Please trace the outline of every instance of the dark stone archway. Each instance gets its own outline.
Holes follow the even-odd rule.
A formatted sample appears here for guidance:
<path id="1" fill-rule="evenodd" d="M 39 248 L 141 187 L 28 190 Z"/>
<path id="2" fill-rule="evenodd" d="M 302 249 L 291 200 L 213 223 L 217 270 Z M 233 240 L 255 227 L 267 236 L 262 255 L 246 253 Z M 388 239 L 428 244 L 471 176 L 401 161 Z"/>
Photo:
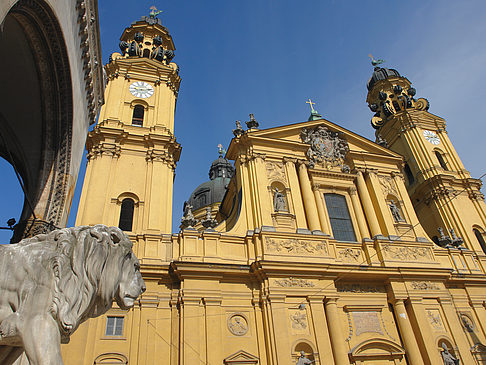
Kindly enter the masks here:
<path id="1" fill-rule="evenodd" d="M 66 179 L 70 170 L 73 114 L 72 84 L 66 45 L 57 19 L 48 5 L 43 0 L 20 0 L 10 10 L 5 18 L 0 39 L 0 77 L 2 84 L 0 91 L 0 155 L 15 165 L 24 182 L 27 198 L 24 202 L 24 207 L 12 241 L 16 242 L 22 238 L 49 231 L 59 224 L 66 205 L 67 187 Z M 29 201 L 34 211 L 29 207 Z"/>

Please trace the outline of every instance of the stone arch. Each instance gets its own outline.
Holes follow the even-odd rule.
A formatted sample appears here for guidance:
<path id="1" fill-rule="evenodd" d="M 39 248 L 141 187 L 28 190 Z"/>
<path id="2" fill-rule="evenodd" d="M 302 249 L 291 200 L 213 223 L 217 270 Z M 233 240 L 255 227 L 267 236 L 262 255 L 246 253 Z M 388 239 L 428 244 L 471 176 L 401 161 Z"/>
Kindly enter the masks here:
<path id="1" fill-rule="evenodd" d="M 481 247 L 484 253 L 486 254 L 486 245 L 485 232 L 483 228 L 477 225 L 473 225 L 472 229 L 476 239 Z"/>
<path id="2" fill-rule="evenodd" d="M 94 361 L 94 365 L 127 365 L 128 363 L 128 358 L 124 355 L 120 353 L 106 353 L 98 356 Z"/>
<path id="3" fill-rule="evenodd" d="M 443 350 L 443 345 L 444 343 L 448 350 L 454 357 L 459 358 L 457 354 L 458 354 L 458 352 L 456 346 L 454 346 L 454 341 L 453 343 L 452 339 L 447 336 L 443 335 L 439 335 L 436 340 L 437 346 L 437 350 L 438 350 L 440 354 Z"/>
<path id="4" fill-rule="evenodd" d="M 295 363 L 300 355 L 303 350 L 305 354 L 308 359 L 312 361 L 318 361 L 318 355 L 312 342 L 309 341 L 305 339 L 298 339 L 300 340 L 296 340 L 292 346 L 293 351 L 292 352 L 292 357 L 293 363 Z"/>
<path id="5" fill-rule="evenodd" d="M 70 171 L 73 115 L 72 84 L 67 48 L 59 22 L 49 5 L 44 0 L 19 0 L 10 9 L 3 20 L 4 28 L 0 42 L 0 47 L 9 52 L 3 52 L 0 62 L 0 76 L 2 80 L 2 90 L 0 94 L 0 107 L 2 122 L 2 132 L 7 142 L 0 140 L 1 150 L 11 151 L 12 157 L 1 154 L 11 163 L 15 163 L 24 182 L 27 198 L 20 218 L 14 233 L 13 242 L 40 233 L 45 233 L 53 229 L 55 225 L 64 225 L 67 220 L 67 207 L 69 203 Z M 32 204 L 32 210 L 27 203 L 27 199 Z"/>
<path id="6" fill-rule="evenodd" d="M 116 225 L 121 229 L 125 231 L 130 231 L 132 232 L 136 230 L 138 226 L 139 210 L 141 203 L 139 197 L 135 194 L 131 192 L 124 192 L 119 195 L 115 200 L 116 206 L 116 216 L 115 214 Z M 130 222 L 126 221 L 129 220 Z"/>
<path id="7" fill-rule="evenodd" d="M 447 167 L 447 162 L 446 155 L 442 150 L 438 148 L 434 148 L 434 150 L 433 151 L 438 161 L 440 166 L 446 171 L 448 171 L 450 170 L 448 166 Z"/>
<path id="8" fill-rule="evenodd" d="M 371 364 L 375 361 L 382 360 L 389 360 L 391 364 L 393 362 L 391 361 L 404 359 L 405 351 L 400 345 L 390 340 L 373 338 L 362 342 L 354 347 L 349 353 L 349 358 L 352 363 L 358 363 Z"/>

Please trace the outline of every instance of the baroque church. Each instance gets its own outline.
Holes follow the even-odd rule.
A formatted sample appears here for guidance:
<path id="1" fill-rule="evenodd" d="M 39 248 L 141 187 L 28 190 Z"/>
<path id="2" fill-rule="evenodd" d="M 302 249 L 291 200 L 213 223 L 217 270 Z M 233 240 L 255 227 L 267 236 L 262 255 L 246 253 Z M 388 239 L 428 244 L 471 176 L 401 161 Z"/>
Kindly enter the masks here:
<path id="1" fill-rule="evenodd" d="M 188 195 L 179 232 L 172 232 L 172 201 L 174 174 L 182 149 L 174 134 L 174 113 L 181 79 L 174 58 L 175 45 L 168 30 L 154 14 L 131 24 L 121 35 L 120 51 L 112 54 L 105 68 L 107 83 L 99 120 L 87 139 L 88 163 L 77 218 L 76 225 L 105 224 L 122 228 L 133 242 L 147 289 L 130 312 L 115 307 L 104 316 L 85 322 L 62 349 L 66 365 L 121 364 L 213 365 L 260 364 L 382 365 L 389 364 L 486 364 L 486 208 L 480 180 L 470 177 L 448 136 L 445 120 L 429 112 L 428 100 L 417 97 L 410 81 L 395 70 L 376 66 L 367 85 L 367 97 L 377 138 L 376 143 L 321 117 L 313 107 L 308 121 L 261 130 L 252 114 L 244 129 L 238 122 L 226 153 L 222 151 L 209 168 L 209 178 Z"/>

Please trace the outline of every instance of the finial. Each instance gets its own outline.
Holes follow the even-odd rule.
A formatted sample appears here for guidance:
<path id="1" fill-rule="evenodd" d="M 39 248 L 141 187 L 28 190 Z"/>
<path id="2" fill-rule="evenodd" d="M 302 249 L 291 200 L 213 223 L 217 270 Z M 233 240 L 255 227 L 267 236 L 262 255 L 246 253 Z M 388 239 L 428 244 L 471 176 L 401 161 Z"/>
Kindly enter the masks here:
<path id="1" fill-rule="evenodd" d="M 250 119 L 248 122 L 245 122 L 248 128 L 250 129 L 254 128 L 258 128 L 259 126 L 259 124 L 254 117 L 254 114 L 250 113 L 249 115 Z"/>
<path id="2" fill-rule="evenodd" d="M 238 119 L 235 123 L 236 125 L 236 129 L 233 130 L 233 133 L 235 137 L 239 137 L 244 134 L 244 131 L 239 120 Z"/>
<path id="3" fill-rule="evenodd" d="M 372 55 L 372 54 L 367 55 L 371 58 L 371 64 L 374 66 L 376 66 L 385 62 L 385 60 L 381 59 L 379 59 L 375 60 L 373 56 Z"/>
<path id="4" fill-rule="evenodd" d="M 158 14 L 162 13 L 162 11 L 161 10 L 157 10 L 157 8 L 153 5 L 150 7 L 151 11 L 149 14 L 150 17 L 152 18 L 156 18 Z"/>
<path id="5" fill-rule="evenodd" d="M 312 102 L 310 98 L 309 97 L 308 101 L 305 102 L 310 105 L 311 109 L 311 113 L 308 119 L 308 121 L 310 121 L 322 119 L 322 117 L 318 112 L 317 110 L 313 108 L 313 105 L 317 103 Z"/>
<path id="6" fill-rule="evenodd" d="M 311 109 L 311 112 L 314 112 L 315 111 L 313 107 L 313 105 L 317 104 L 313 102 L 312 102 L 310 98 L 309 97 L 308 101 L 305 102 L 310 105 Z"/>
<path id="7" fill-rule="evenodd" d="M 219 154 L 221 156 L 227 152 L 223 149 L 223 145 L 221 144 L 219 144 L 217 145 Z"/>

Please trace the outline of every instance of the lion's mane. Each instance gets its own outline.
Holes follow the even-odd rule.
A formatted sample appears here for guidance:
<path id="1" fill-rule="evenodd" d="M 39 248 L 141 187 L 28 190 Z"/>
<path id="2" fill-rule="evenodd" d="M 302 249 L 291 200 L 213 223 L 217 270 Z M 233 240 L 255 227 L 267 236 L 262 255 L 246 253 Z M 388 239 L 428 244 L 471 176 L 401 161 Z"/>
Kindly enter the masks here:
<path id="1" fill-rule="evenodd" d="M 50 257 L 48 265 L 51 269 L 54 276 L 54 283 L 51 304 L 49 310 L 58 323 L 63 337 L 67 337 L 84 321 L 88 318 L 103 314 L 111 307 L 121 274 L 123 260 L 131 253 L 132 243 L 121 230 L 115 227 L 107 227 L 103 225 L 64 228 L 44 235 L 39 235 L 33 238 L 21 241 L 19 245 L 32 245 L 49 250 L 53 250 L 54 254 Z"/>

